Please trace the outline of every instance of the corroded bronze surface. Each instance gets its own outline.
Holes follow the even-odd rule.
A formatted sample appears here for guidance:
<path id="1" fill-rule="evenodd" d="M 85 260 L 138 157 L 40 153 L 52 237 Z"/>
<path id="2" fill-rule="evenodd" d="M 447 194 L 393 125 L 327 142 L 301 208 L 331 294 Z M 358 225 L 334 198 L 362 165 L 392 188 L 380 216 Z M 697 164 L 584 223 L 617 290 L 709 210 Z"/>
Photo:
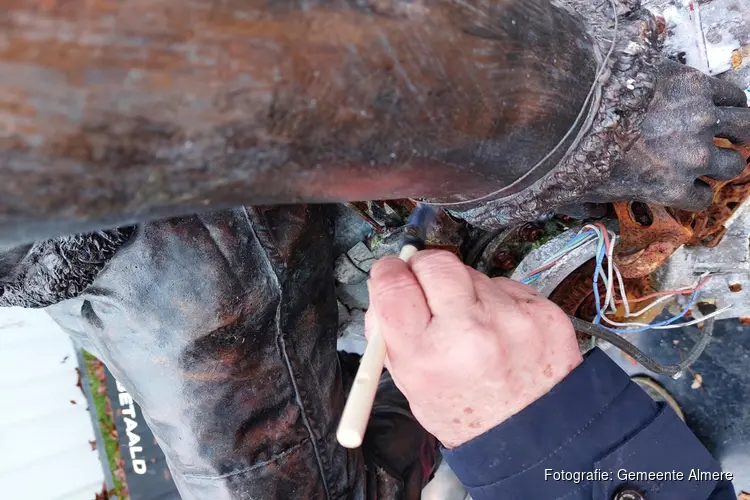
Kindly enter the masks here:
<path id="1" fill-rule="evenodd" d="M 482 194 L 515 181 L 558 143 L 581 108 L 596 66 L 590 37 L 572 14 L 541 0 L 499 0 L 485 4 L 443 1 L 305 2 L 127 0 L 123 2 L 70 0 L 7 0 L 0 14 L 0 228 L 7 238 L 22 240 L 214 207 L 247 203 L 352 200 Z"/>

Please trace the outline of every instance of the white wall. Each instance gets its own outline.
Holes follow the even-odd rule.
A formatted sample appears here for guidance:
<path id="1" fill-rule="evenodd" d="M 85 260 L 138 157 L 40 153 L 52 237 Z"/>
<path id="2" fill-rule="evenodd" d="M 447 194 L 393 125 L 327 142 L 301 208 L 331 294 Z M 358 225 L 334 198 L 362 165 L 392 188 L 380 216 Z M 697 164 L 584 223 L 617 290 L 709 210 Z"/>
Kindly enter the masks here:
<path id="1" fill-rule="evenodd" d="M 104 481 L 104 475 L 97 451 L 92 451 L 89 441 L 95 439 L 91 418 L 88 413 L 86 399 L 76 384 L 77 380 L 75 352 L 69 339 L 44 311 L 15 308 L 0 308 L 0 497 L 4 500 L 93 500 L 96 492 L 100 492 Z"/>

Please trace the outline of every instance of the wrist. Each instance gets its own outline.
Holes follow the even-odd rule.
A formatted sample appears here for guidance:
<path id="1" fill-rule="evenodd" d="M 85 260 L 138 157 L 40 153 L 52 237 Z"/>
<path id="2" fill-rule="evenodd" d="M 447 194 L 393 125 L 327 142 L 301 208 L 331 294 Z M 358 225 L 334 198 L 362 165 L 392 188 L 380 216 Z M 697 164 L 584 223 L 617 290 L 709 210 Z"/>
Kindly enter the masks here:
<path id="1" fill-rule="evenodd" d="M 480 486 L 502 481 L 510 485 L 520 482 L 527 485 L 530 477 L 544 477 L 544 468 L 558 467 L 563 456 L 566 468 L 576 466 L 584 471 L 596 457 L 596 451 L 608 448 L 607 440 L 621 438 L 624 429 L 607 425 L 610 416 L 615 416 L 627 411 L 634 429 L 655 416 L 658 406 L 630 380 L 627 374 L 602 351 L 597 348 L 586 355 L 582 364 L 577 367 L 548 393 L 516 415 L 478 437 L 443 454 L 462 482 L 468 486 Z M 493 459 L 489 464 L 484 458 L 491 455 Z M 535 498 L 546 498 L 546 496 L 531 496 Z"/>
<path id="2" fill-rule="evenodd" d="M 657 74 L 655 64 L 659 57 L 657 25 L 652 14 L 639 6 L 634 9 L 626 7 L 621 0 L 614 0 L 618 5 L 618 26 L 616 42 L 612 55 L 608 57 L 614 32 L 612 28 L 613 9 L 607 8 L 599 12 L 581 5 L 581 0 L 564 0 L 565 4 L 582 16 L 590 32 L 594 34 L 604 66 L 593 97 L 594 103 L 588 113 L 588 119 L 580 133 L 577 144 L 570 148 L 562 160 L 544 177 L 518 194 L 486 202 L 469 209 L 456 211 L 459 216 L 473 224 L 486 229 L 496 229 L 513 223 L 535 219 L 557 208 L 580 202 L 606 182 L 615 166 L 640 136 L 640 127 L 653 97 Z"/>
<path id="3" fill-rule="evenodd" d="M 524 386 L 512 388 L 505 393 L 512 394 L 512 398 L 504 399 L 498 399 L 490 396 L 485 403 L 473 402 L 471 406 L 464 409 L 464 415 L 446 423 L 444 429 L 432 432 L 444 447 L 449 450 L 457 448 L 475 439 L 496 427 L 511 419 L 546 396 L 583 363 L 583 355 L 576 349 L 565 358 L 560 358 L 556 360 L 555 366 L 549 363 L 542 363 L 536 367 L 536 372 L 529 370 L 523 376 L 515 378 L 524 380 Z"/>

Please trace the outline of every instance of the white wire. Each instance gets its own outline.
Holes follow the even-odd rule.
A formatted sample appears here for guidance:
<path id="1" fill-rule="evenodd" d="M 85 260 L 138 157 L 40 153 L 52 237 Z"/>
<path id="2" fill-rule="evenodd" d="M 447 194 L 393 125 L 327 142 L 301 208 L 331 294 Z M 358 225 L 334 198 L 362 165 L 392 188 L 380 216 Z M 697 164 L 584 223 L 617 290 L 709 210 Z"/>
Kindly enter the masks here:
<path id="1" fill-rule="evenodd" d="M 597 227 L 590 224 L 583 226 L 584 229 L 590 229 L 596 233 L 596 237 L 599 241 L 596 252 L 594 256 L 596 260 L 599 256 L 599 251 L 604 243 L 604 238 L 602 235 L 602 230 Z M 608 277 L 602 272 L 598 273 L 604 281 Z"/>
<path id="2" fill-rule="evenodd" d="M 613 253 L 618 237 L 614 232 L 607 230 L 610 240 L 610 245 L 606 246 L 602 230 L 596 226 L 586 224 L 578 234 L 587 230 L 593 230 L 596 236 L 585 238 L 569 247 L 565 246 L 555 254 L 547 259 L 541 267 L 562 257 L 583 245 L 590 242 L 595 238 L 598 240 L 597 259 L 600 251 L 605 251 L 608 262 L 608 273 L 604 273 L 603 269 L 599 268 L 599 274 L 607 290 L 603 309 L 610 307 L 612 312 L 617 312 L 614 290 L 615 283 L 614 278 L 616 276 L 622 301 L 625 309 L 625 317 L 635 317 L 640 316 L 660 304 L 677 296 L 679 292 L 696 289 L 709 273 L 703 273 L 698 280 L 695 285 L 675 289 L 673 294 L 661 297 L 645 307 L 635 312 L 630 312 L 630 307 L 625 289 L 623 277 L 618 267 L 614 264 Z M 661 330 L 676 329 L 701 323 L 725 312 L 731 308 L 732 304 L 723 308 L 697 319 L 684 323 L 660 326 L 653 326 L 647 323 L 633 322 L 624 323 L 611 320 L 603 313 L 600 318 L 610 325 L 624 328 L 623 333 L 627 333 L 628 329 L 644 328 L 644 327 Z"/>
<path id="3" fill-rule="evenodd" d="M 654 329 L 674 329 L 701 323 L 707 319 L 719 315 L 734 306 L 731 304 L 724 308 L 702 317 L 686 323 L 681 323 L 673 325 L 669 325 L 652 327 Z M 657 305 L 678 295 L 676 293 L 660 298 L 639 311 L 628 314 L 624 317 L 634 317 L 639 316 Z M 622 323 L 613 321 L 604 315 L 600 317 L 606 322 L 614 326 L 631 327 L 646 327 L 650 326 L 649 324 L 636 322 Z M 687 291 L 696 289 L 709 273 L 703 273 L 695 285 L 676 289 L 675 292 Z M 621 293 L 624 293 L 622 286 Z"/>
<path id="4" fill-rule="evenodd" d="M 600 228 L 592 225 L 584 226 L 584 229 L 591 229 L 595 231 L 599 240 L 597 253 L 596 253 L 595 257 L 598 261 L 599 252 L 604 245 L 604 241 L 603 234 Z M 608 286 L 606 274 L 600 268 L 599 273 L 600 277 L 606 286 Z"/>
<path id="5" fill-rule="evenodd" d="M 673 325 L 669 325 L 654 327 L 654 329 L 659 329 L 663 330 L 680 328 L 697 324 L 705 322 L 706 320 L 719 315 L 723 313 L 732 308 L 733 304 L 730 305 L 706 315 L 700 318 L 686 323 L 682 323 Z"/>
<path id="6" fill-rule="evenodd" d="M 626 311 L 625 317 L 636 317 L 641 315 L 652 308 L 661 303 L 667 300 L 679 295 L 679 292 L 688 291 L 692 291 L 696 289 L 704 279 L 708 276 L 709 272 L 704 272 L 699 278 L 695 285 L 684 287 L 679 288 L 675 289 L 673 294 L 662 297 L 637 312 L 629 313 Z"/>
<path id="7" fill-rule="evenodd" d="M 613 321 L 605 316 L 601 317 L 604 321 L 614 326 L 629 328 L 633 328 L 635 327 L 640 328 L 647 327 L 658 330 L 676 329 L 705 322 L 706 320 L 719 315 L 730 309 L 734 305 L 730 305 L 702 317 L 689 322 L 670 325 L 658 326 L 652 326 L 651 324 L 634 322 L 628 323 L 622 323 Z M 627 333 L 626 329 L 623 333 Z"/>
<path id="8" fill-rule="evenodd" d="M 597 237 L 595 235 L 591 235 L 588 237 L 583 239 L 569 247 L 565 246 L 559 251 L 555 254 L 551 256 L 542 263 L 539 267 L 543 267 L 563 257 L 569 253 L 583 245 L 587 244 Z M 581 233 L 579 232 L 576 236 Z"/>
<path id="9" fill-rule="evenodd" d="M 617 237 L 615 234 L 611 234 L 610 243 L 607 253 L 608 267 L 607 277 L 608 276 L 607 288 L 604 305 L 604 310 L 606 310 L 608 303 L 612 312 L 616 312 L 613 289 L 614 289 L 613 270 L 613 252 Z"/>
<path id="10" fill-rule="evenodd" d="M 617 322 L 610 319 L 605 315 L 603 313 L 600 318 L 607 323 L 613 326 L 622 327 L 651 327 L 651 325 L 646 323 L 632 322 L 627 323 Z"/>
<path id="11" fill-rule="evenodd" d="M 606 250 L 608 272 L 606 277 L 602 276 L 603 271 L 600 272 L 606 288 L 606 294 L 602 309 L 604 312 L 609 307 L 611 313 L 616 313 L 617 309 L 615 301 L 614 287 L 615 287 L 613 272 L 616 271 L 619 282 L 620 291 L 625 308 L 626 317 L 634 317 L 639 316 L 657 305 L 675 296 L 676 293 L 659 299 L 636 313 L 630 313 L 622 276 L 619 270 L 614 264 L 613 254 L 618 236 L 612 232 L 608 230 L 610 241 L 609 247 L 606 247 L 602 234 L 597 227 L 589 225 L 585 227 L 595 230 L 601 239 L 600 243 Z M 609 318 L 603 311 L 601 317 L 604 321 L 614 326 L 633 327 L 637 326 L 646 327 L 650 324 L 632 322 L 626 323 L 615 322 Z"/>
<path id="12" fill-rule="evenodd" d="M 619 286 L 620 293 L 625 312 L 625 317 L 629 317 L 630 313 L 629 303 L 627 295 L 625 290 L 623 277 L 618 267 L 615 264 L 614 268 L 617 278 Z"/>
<path id="13" fill-rule="evenodd" d="M 650 310 L 660 304 L 670 299 L 672 299 L 678 294 L 674 294 L 666 295 L 653 302 L 642 309 L 636 312 L 631 313 L 624 316 L 626 317 L 635 317 L 643 315 L 646 312 Z"/>

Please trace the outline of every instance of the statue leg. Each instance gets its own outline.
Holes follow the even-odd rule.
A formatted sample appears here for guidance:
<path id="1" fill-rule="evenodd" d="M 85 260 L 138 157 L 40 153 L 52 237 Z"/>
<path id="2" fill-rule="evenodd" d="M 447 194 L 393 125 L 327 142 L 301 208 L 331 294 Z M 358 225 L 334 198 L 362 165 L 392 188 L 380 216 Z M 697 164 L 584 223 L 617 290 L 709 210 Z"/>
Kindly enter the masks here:
<path id="1" fill-rule="evenodd" d="M 294 206 L 281 208 L 243 208 L 146 224 L 122 247 L 83 294 L 47 308 L 51 315 L 68 331 L 101 358 L 138 403 L 166 455 L 183 499 L 222 499 L 363 498 L 364 470 L 361 451 L 348 451 L 337 445 L 334 435 L 345 396 L 336 349 L 337 308 L 334 293 L 331 250 L 333 225 L 326 206 Z"/>
<path id="2" fill-rule="evenodd" d="M 437 443 L 409 415 L 407 402 L 386 377 L 379 392 L 365 451 L 342 449 L 335 440 L 335 431 L 345 398 L 345 387 L 358 361 L 345 355 L 343 366 L 336 354 L 337 311 L 332 272 L 333 224 L 329 206 L 248 207 L 145 224 L 115 254 L 84 292 L 46 309 L 73 336 L 103 360 L 138 403 L 166 455 L 178 487 L 184 499 L 344 499 L 367 498 L 417 499 L 434 463 Z"/>

